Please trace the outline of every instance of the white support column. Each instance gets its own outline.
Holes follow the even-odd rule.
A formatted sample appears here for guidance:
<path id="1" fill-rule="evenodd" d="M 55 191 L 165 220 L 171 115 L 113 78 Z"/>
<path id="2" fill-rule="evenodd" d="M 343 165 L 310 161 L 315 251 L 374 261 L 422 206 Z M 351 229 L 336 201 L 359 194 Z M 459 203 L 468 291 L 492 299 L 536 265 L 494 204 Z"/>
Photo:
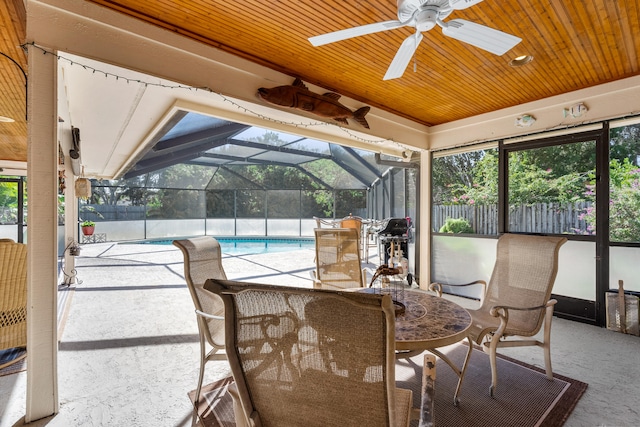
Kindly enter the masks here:
<path id="1" fill-rule="evenodd" d="M 57 109 L 56 105 L 57 81 L 57 60 L 55 55 L 43 55 L 41 51 L 30 47 L 28 53 L 29 74 L 28 87 L 28 165 L 27 169 L 29 214 L 28 219 L 28 284 L 27 395 L 25 419 L 27 423 L 55 414 L 59 411 L 57 375 L 57 169 L 58 146 L 57 141 Z"/>
<path id="2" fill-rule="evenodd" d="M 418 243 L 420 250 L 420 260 L 419 258 L 420 275 L 419 280 L 420 288 L 426 290 L 431 280 L 430 273 L 431 261 L 430 263 L 431 253 L 431 225 L 430 221 L 431 215 L 431 186 L 430 182 L 431 168 L 431 152 L 427 150 L 422 150 L 420 161 L 420 173 L 419 177 L 420 183 L 420 194 L 419 198 L 420 202 L 420 240 Z"/>

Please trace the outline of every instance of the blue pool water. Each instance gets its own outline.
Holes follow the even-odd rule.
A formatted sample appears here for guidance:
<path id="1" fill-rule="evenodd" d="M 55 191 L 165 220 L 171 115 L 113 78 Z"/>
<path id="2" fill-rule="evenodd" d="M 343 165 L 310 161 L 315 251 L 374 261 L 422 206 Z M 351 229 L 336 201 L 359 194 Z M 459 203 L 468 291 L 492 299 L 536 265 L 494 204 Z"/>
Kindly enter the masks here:
<path id="1" fill-rule="evenodd" d="M 271 253 L 284 252 L 303 249 L 314 249 L 315 245 L 314 240 L 301 238 L 294 239 L 276 238 L 216 238 L 221 246 L 223 253 L 236 255 L 241 254 L 250 254 Z M 171 245 L 173 240 L 157 240 L 153 241 L 144 241 L 138 242 L 144 244 L 164 244 Z"/>

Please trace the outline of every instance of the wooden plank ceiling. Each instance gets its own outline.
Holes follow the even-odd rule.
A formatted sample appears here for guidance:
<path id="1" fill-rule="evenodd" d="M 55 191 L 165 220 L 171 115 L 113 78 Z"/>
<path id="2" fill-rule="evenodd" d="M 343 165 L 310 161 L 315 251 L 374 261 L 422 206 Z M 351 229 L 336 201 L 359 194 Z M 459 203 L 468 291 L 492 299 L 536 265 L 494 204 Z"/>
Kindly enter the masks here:
<path id="1" fill-rule="evenodd" d="M 426 125 L 436 125 L 640 74 L 640 6 L 637 0 L 594 0 L 576 1 L 554 0 L 486 0 L 465 10 L 454 11 L 445 21 L 457 18 L 465 19 L 521 37 L 523 41 L 503 56 L 498 56 L 443 35 L 439 26 L 425 33 L 414 60 L 401 78 L 386 81 L 382 79 L 399 46 L 413 31 L 407 27 L 359 37 L 314 48 L 308 41 L 309 36 L 381 21 L 397 19 L 395 1 L 315 0 L 280 1 L 272 0 L 246 0 L 229 2 L 225 0 L 88 0 L 229 52 L 303 80 Z M 10 89 L 0 102 L 0 115 L 12 114 L 19 121 L 24 107 L 22 100 L 24 79 L 4 61 L 0 64 L 3 73 L 2 83 Z M 21 0 L 9 0 L 13 5 L 1 6 L 4 20 L 2 48 L 24 62 L 24 54 L 16 48 L 25 25 L 13 21 L 22 18 Z M 508 66 L 509 60 L 521 55 L 532 55 L 535 60 L 524 66 L 516 68 Z M 23 122 L 14 129 L 25 131 Z"/>
<path id="2" fill-rule="evenodd" d="M 19 46 L 24 42 L 26 31 L 26 13 L 23 0 L 7 0 L 0 2 L 0 54 L 0 106 L 0 117 L 12 118 L 15 122 L 6 122 L 0 118 L 0 160 L 21 161 L 27 160 L 26 86 L 27 59 L 25 51 Z"/>

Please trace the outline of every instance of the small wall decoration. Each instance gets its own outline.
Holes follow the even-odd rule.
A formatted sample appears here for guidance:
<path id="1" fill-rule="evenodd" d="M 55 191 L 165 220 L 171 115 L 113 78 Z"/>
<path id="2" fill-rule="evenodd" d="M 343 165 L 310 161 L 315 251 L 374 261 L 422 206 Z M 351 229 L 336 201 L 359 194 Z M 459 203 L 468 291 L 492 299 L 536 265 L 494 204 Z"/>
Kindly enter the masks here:
<path id="1" fill-rule="evenodd" d="M 563 113 L 565 118 L 567 117 L 578 118 L 584 115 L 588 110 L 587 106 L 584 103 L 580 102 L 568 108 L 563 108 Z"/>
<path id="2" fill-rule="evenodd" d="M 64 153 L 60 144 L 58 146 L 58 165 L 64 165 L 65 163 L 64 157 Z"/>
<path id="3" fill-rule="evenodd" d="M 65 170 L 59 170 L 58 173 L 58 194 L 63 195 L 66 188 L 65 179 Z"/>
<path id="4" fill-rule="evenodd" d="M 296 78 L 293 84 L 271 88 L 258 88 L 258 96 L 265 101 L 272 104 L 309 112 L 318 116 L 332 119 L 347 126 L 348 122 L 347 119 L 351 119 L 355 121 L 365 128 L 370 129 L 365 117 L 371 108 L 366 106 L 353 111 L 338 102 L 341 95 L 336 93 L 330 92 L 323 94 L 318 94 L 310 91 L 300 79 Z"/>
<path id="5" fill-rule="evenodd" d="M 536 121 L 535 117 L 529 114 L 524 114 L 520 116 L 518 116 L 515 120 L 515 126 L 523 128 L 524 127 L 530 127 Z"/>

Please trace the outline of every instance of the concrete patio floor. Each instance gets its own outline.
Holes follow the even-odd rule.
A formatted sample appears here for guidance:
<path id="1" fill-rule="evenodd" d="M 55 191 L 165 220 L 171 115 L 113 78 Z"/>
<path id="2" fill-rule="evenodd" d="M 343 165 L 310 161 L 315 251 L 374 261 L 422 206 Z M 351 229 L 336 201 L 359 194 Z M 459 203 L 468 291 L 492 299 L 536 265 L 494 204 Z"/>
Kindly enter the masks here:
<path id="1" fill-rule="evenodd" d="M 191 300 L 183 278 L 182 254 L 174 246 L 119 244 L 106 243 L 85 245 L 77 262 L 78 283 L 71 301 L 59 346 L 58 362 L 60 414 L 27 425 L 60 427 L 91 426 L 189 426 L 191 422 L 191 404 L 186 394 L 197 384 L 199 353 L 196 321 Z M 552 330 L 552 359 L 556 373 L 587 382 L 589 387 L 565 425 L 569 427 L 588 426 L 640 426 L 640 411 L 637 398 L 640 381 L 640 338 L 556 318 Z M 223 264 L 229 279 L 308 287 L 312 286 L 309 272 L 314 268 L 314 250 L 304 249 L 274 254 L 224 255 Z M 0 377 L 0 427 L 22 426 L 25 412 L 26 372 Z M 506 355 L 539 366 L 544 366 L 542 350 L 524 347 L 503 350 Z M 230 375 L 227 362 L 208 363 L 205 383 Z M 454 298 L 470 308 L 475 302 Z"/>

